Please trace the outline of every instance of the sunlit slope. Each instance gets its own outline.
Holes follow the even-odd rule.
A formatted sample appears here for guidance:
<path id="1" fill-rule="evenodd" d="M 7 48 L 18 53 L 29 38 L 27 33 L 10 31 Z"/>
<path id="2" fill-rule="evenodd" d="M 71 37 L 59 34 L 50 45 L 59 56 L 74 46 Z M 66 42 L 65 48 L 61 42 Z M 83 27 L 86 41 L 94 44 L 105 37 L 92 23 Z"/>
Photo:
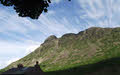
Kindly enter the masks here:
<path id="1" fill-rule="evenodd" d="M 21 63 L 25 65 L 26 66 L 33 66 L 37 60 L 38 62 L 39 60 L 41 68 L 46 72 L 51 71 L 62 70 L 67 69 L 84 65 L 92 64 L 96 63 L 100 61 L 104 61 L 104 60 L 116 57 L 120 57 L 120 28 L 101 28 L 93 27 L 83 31 L 82 31 L 77 34 L 69 33 L 71 34 L 66 34 L 59 38 L 55 37 L 57 36 L 52 36 L 48 37 L 42 45 L 33 52 L 21 59 L 11 64 L 7 67 L 4 69 L 12 68 L 10 67 L 14 67 L 18 64 Z"/>

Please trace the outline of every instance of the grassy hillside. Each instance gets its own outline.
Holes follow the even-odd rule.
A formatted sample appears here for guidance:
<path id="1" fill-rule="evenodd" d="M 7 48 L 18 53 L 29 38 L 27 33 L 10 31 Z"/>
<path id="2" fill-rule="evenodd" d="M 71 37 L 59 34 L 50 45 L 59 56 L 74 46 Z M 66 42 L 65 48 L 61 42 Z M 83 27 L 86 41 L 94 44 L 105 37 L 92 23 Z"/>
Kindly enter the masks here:
<path id="1" fill-rule="evenodd" d="M 11 64 L 3 70 L 10 69 L 8 68 L 14 67 L 18 64 L 21 63 L 25 65 L 26 66 L 33 66 L 37 60 L 38 61 L 40 62 L 40 65 L 43 70 L 43 71 L 51 73 L 49 72 L 53 71 L 60 72 L 64 70 L 66 73 L 67 71 L 65 70 L 70 69 L 70 72 L 72 68 L 79 67 L 92 64 L 95 64 L 101 61 L 105 61 L 109 59 L 115 58 L 120 57 L 120 28 L 101 28 L 93 27 L 81 32 L 80 32 L 77 34 L 69 33 L 71 34 L 66 34 L 59 38 L 55 37 L 57 36 L 52 36 L 48 37 L 42 45 L 37 49 L 36 50 L 25 57 Z M 113 62 L 115 63 L 119 62 L 118 60 L 117 62 Z M 80 70 L 78 69 L 77 69 L 78 71 Z"/>

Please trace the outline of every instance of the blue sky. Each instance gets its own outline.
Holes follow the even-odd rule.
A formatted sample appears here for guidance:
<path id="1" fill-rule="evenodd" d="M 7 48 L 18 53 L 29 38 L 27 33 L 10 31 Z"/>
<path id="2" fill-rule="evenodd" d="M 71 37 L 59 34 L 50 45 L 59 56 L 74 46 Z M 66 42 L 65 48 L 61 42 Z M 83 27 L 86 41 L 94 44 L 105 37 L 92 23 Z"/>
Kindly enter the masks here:
<path id="1" fill-rule="evenodd" d="M 44 13 L 40 16 L 38 20 L 33 20 L 29 18 L 24 18 L 18 17 L 17 13 L 14 11 L 12 7 L 7 7 L 7 8 L 1 5 L 0 6 L 0 68 L 2 68 L 6 66 L 12 62 L 17 60 L 31 52 L 34 51 L 35 48 L 39 47 L 41 43 L 43 43 L 46 38 L 51 35 L 57 35 L 55 36 L 60 37 L 64 34 L 69 33 L 77 33 L 90 27 L 120 27 L 120 0 L 73 0 L 70 2 L 67 1 L 69 0 L 52 0 L 52 2 L 50 5 L 48 13 Z"/>

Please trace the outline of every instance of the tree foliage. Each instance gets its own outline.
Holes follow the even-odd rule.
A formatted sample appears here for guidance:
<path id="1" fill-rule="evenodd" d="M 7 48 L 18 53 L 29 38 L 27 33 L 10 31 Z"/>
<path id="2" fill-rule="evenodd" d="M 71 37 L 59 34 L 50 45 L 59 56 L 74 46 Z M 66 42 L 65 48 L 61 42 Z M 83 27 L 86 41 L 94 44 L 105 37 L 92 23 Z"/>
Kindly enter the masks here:
<path id="1" fill-rule="evenodd" d="M 19 16 L 24 17 L 29 17 L 33 19 L 38 19 L 41 14 L 43 11 L 46 12 L 49 10 L 47 8 L 49 7 L 49 3 L 51 3 L 51 0 L 0 0 L 0 4 L 3 4 L 5 6 L 13 6 L 13 7 L 18 14 Z M 67 0 L 70 1 L 72 0 Z"/>
<path id="2" fill-rule="evenodd" d="M 13 6 L 16 11 L 17 12 L 19 16 L 24 17 L 29 17 L 33 19 L 38 19 L 38 18 L 43 11 L 46 12 L 49 10 L 47 8 L 49 7 L 49 3 L 51 3 L 51 0 L 0 0 L 0 3 L 4 5 L 5 6 Z"/>

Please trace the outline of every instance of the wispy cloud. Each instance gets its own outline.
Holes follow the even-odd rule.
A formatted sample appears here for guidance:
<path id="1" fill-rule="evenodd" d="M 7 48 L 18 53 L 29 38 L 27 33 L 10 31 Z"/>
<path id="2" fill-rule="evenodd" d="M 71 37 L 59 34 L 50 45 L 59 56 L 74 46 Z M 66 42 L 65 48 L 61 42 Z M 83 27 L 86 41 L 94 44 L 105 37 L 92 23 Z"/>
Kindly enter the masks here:
<path id="1" fill-rule="evenodd" d="M 117 2 L 112 0 L 79 0 L 80 5 L 82 8 L 85 14 L 82 16 L 85 16 L 81 18 L 85 19 L 89 24 L 93 24 L 97 26 L 106 27 L 114 27 L 120 25 L 120 23 L 117 22 L 117 25 L 116 22 L 114 20 L 115 18 L 113 17 L 116 17 L 116 13 L 120 12 L 118 10 L 120 9 L 118 9 L 120 6 L 116 5 L 119 4 L 120 4 L 120 3 L 118 0 Z"/>
<path id="2" fill-rule="evenodd" d="M 58 3 L 62 0 L 51 0 L 53 4 L 54 3 Z"/>

